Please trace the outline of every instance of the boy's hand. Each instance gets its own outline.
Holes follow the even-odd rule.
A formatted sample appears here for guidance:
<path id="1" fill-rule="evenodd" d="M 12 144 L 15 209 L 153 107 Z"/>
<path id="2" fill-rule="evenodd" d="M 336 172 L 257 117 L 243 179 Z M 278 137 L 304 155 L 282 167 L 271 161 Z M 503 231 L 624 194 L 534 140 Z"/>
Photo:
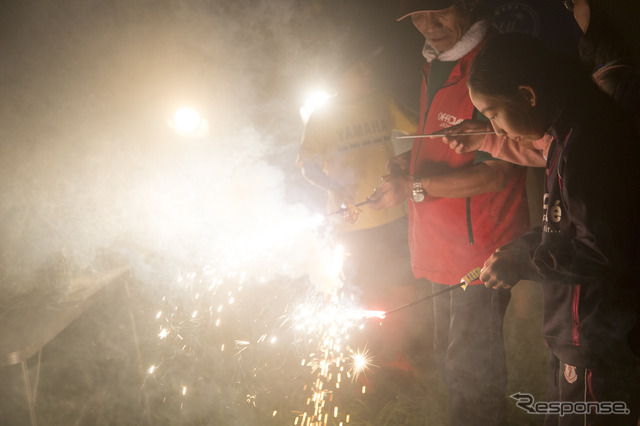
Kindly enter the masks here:
<path id="1" fill-rule="evenodd" d="M 516 285 L 521 280 L 520 269 L 520 258 L 516 250 L 506 248 L 505 250 L 500 248 L 492 254 L 490 258 L 486 260 L 480 275 L 480 280 L 484 283 L 486 287 L 496 289 L 509 289 Z"/>
<path id="2" fill-rule="evenodd" d="M 446 136 L 442 138 L 443 143 L 448 144 L 450 148 L 459 154 L 475 151 L 479 149 L 482 146 L 485 135 L 462 136 L 461 135 L 449 137 Z M 485 121 L 475 120 L 464 120 L 464 121 L 456 125 L 447 128 L 443 130 L 443 133 L 450 134 L 472 132 L 490 131 L 491 129 L 489 123 Z"/>

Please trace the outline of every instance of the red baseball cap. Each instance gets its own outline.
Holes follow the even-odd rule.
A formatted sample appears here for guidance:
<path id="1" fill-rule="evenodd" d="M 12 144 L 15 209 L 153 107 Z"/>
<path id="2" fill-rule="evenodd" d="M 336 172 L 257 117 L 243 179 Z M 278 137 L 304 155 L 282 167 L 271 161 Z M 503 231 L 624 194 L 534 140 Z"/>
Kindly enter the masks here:
<path id="1" fill-rule="evenodd" d="M 437 11 L 446 9 L 452 6 L 455 2 L 455 0 L 401 0 L 397 20 L 399 21 L 415 13 L 427 11 Z"/>

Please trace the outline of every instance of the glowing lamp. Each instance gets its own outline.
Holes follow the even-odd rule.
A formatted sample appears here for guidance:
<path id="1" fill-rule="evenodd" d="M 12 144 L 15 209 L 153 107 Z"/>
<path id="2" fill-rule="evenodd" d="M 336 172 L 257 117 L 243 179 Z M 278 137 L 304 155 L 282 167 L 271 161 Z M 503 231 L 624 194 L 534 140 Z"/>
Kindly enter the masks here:
<path id="1" fill-rule="evenodd" d="M 323 91 L 316 91 L 311 94 L 307 99 L 304 105 L 300 109 L 300 114 L 303 122 L 306 123 L 314 110 L 323 105 L 333 96 Z"/>
<path id="2" fill-rule="evenodd" d="M 178 108 L 169 123 L 170 127 L 180 136 L 188 136 L 195 137 L 207 135 L 208 127 L 207 122 L 196 110 L 189 108 Z"/>

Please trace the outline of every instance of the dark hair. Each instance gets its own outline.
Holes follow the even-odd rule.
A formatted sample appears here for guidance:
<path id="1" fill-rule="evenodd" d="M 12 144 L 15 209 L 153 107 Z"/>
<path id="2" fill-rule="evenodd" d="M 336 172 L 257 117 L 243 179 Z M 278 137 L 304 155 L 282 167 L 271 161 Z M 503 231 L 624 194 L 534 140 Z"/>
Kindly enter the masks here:
<path id="1" fill-rule="evenodd" d="M 585 33 L 581 38 L 579 48 L 581 57 L 593 67 L 618 59 L 628 58 L 631 53 L 631 48 L 630 44 L 623 35 L 623 29 L 624 23 L 620 22 L 620 14 L 629 11 L 620 0 L 587 0 L 590 12 L 589 24 Z"/>
<path id="2" fill-rule="evenodd" d="M 549 50 L 540 40 L 530 35 L 519 33 L 496 34 L 489 38 L 472 63 L 467 84 L 469 88 L 486 96 L 499 97 L 505 99 L 514 99 L 518 92 L 518 87 L 524 85 L 532 87 L 539 97 L 541 105 L 549 104 L 560 105 L 564 103 L 569 96 L 579 93 L 580 88 L 588 88 L 592 86 L 589 74 L 574 61 Z"/>

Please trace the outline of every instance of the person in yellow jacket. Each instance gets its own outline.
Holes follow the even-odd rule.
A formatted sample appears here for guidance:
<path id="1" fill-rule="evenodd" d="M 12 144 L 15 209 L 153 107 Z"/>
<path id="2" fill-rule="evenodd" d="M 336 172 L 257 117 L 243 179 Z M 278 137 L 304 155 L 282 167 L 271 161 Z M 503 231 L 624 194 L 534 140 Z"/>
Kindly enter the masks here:
<path id="1" fill-rule="evenodd" d="M 380 49 L 365 49 L 357 41 L 349 43 L 328 79 L 337 94 L 312 113 L 306 123 L 297 161 L 305 179 L 327 191 L 327 212 L 334 212 L 346 205 L 353 205 L 363 202 L 379 182 L 381 175 L 385 174 L 388 161 L 396 155 L 392 138 L 392 131 L 414 134 L 417 127 L 417 116 L 392 96 L 374 88 L 370 60 Z M 359 207 L 357 222 L 342 220 L 335 214 L 332 226 L 339 243 L 344 247 L 346 255 L 343 270 L 347 285 L 356 290 L 362 305 L 368 309 L 387 310 L 411 300 L 414 296 L 416 281 L 411 272 L 409 251 L 406 237 L 408 229 L 405 205 L 375 211 L 364 205 Z M 403 313 L 384 321 L 382 327 L 369 334 L 368 348 L 384 359 L 376 359 L 378 365 L 396 361 L 402 352 L 403 316 L 408 314 Z M 382 345 L 385 353 L 380 355 Z"/>

